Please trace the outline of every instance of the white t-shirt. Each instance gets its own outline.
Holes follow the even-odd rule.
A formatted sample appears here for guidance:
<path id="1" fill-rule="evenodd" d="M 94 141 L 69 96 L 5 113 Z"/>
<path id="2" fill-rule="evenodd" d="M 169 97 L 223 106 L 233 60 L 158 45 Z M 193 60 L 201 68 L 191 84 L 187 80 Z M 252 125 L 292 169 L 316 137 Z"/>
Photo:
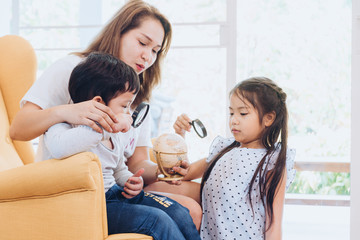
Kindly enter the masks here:
<path id="1" fill-rule="evenodd" d="M 123 133 L 109 133 L 103 130 L 103 133 L 99 133 L 87 126 L 83 125 L 75 126 L 65 123 L 58 123 L 49 128 L 48 130 L 44 135 L 44 145 L 42 149 L 43 160 L 54 158 L 60 159 L 65 158 L 80 152 L 89 151 L 95 153 L 99 158 L 101 162 L 102 171 L 104 182 L 105 193 L 116 183 L 121 186 L 124 186 L 126 182 L 133 174 L 128 169 L 125 163 L 123 153 L 124 155 L 124 147 L 120 139 L 120 135 Z M 114 147 L 111 149 L 103 145 L 101 141 L 110 139 Z"/>
<path id="2" fill-rule="evenodd" d="M 204 186 L 202 193 L 202 201 L 203 215 L 200 234 L 202 239 L 226 239 L 251 239 L 255 240 L 264 239 L 263 233 L 265 220 L 265 210 L 260 199 L 258 199 L 259 191 L 256 181 L 253 187 L 252 196 L 254 213 L 253 215 L 248 196 L 248 187 L 258 164 L 266 153 L 266 149 L 258 149 L 240 148 L 238 147 L 231 150 L 222 156 L 217 162 L 211 172 Z M 228 138 L 216 137 L 210 148 L 210 153 L 207 162 L 209 162 L 222 150 L 234 142 L 234 138 Z M 295 176 L 294 163 L 295 153 L 295 149 L 288 149 L 286 162 L 287 176 L 287 188 Z M 269 170 L 273 168 L 278 153 L 275 152 L 270 159 L 269 166 Z"/>
<path id="3" fill-rule="evenodd" d="M 44 72 L 40 78 L 39 77 L 25 95 L 21 101 L 21 107 L 28 101 L 37 105 L 44 109 L 60 105 L 72 103 L 68 88 L 69 79 L 72 71 L 75 67 L 83 58 L 73 55 L 68 55 L 58 60 L 47 69 Z M 150 137 L 151 131 L 151 125 L 149 113 L 148 115 L 142 124 L 137 128 L 131 128 L 125 135 L 121 137 L 121 142 L 126 145 L 125 151 L 125 155 L 127 158 L 131 156 L 137 146 L 143 146 L 150 147 L 152 146 Z M 40 136 L 39 141 L 39 145 L 35 160 L 38 161 L 44 159 L 41 155 L 43 152 L 42 148 L 44 144 L 43 140 L 43 136 Z"/>

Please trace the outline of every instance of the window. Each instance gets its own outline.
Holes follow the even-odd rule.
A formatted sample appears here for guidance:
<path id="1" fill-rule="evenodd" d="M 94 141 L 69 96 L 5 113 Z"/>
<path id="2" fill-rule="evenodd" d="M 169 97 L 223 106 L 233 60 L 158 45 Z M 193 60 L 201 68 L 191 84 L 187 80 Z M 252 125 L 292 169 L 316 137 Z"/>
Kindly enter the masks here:
<path id="1" fill-rule="evenodd" d="M 152 108 L 154 121 L 153 132 L 154 136 L 171 131 L 173 122 L 179 114 L 186 113 L 193 119 L 198 118 L 204 123 L 208 131 L 208 137 L 200 140 L 195 133 L 187 133 L 187 139 L 191 161 L 206 157 L 211 140 L 218 135 L 229 136 L 227 118 L 228 92 L 235 83 L 251 76 L 266 76 L 278 82 L 288 94 L 288 106 L 290 117 L 289 144 L 297 149 L 297 166 L 299 170 L 295 183 L 290 191 L 294 193 L 317 194 L 309 198 L 296 195 L 295 200 L 288 195 L 288 203 L 302 202 L 308 204 L 335 205 L 340 204 L 344 207 L 321 207 L 319 214 L 329 212 L 333 215 L 340 214 L 341 219 L 347 219 L 349 212 L 350 178 L 349 174 L 350 152 L 350 126 L 351 110 L 350 106 L 351 74 L 351 19 L 352 3 L 348 0 L 333 0 L 329 1 L 313 0 L 296 1 L 274 0 L 255 0 L 251 1 L 239 0 L 148 0 L 170 18 L 174 30 L 172 47 L 165 61 L 162 85 L 153 93 Z M 13 16 L 16 21 L 12 31 L 27 38 L 36 49 L 39 65 L 39 74 L 57 59 L 73 51 L 83 49 L 120 6 L 124 4 L 125 0 L 66 0 L 60 1 L 14 0 Z M 348 219 L 344 224 L 336 223 L 343 231 L 329 231 L 319 232 L 318 238 L 325 235 L 334 239 L 345 239 L 348 233 Z M 302 215 L 311 214 L 320 207 L 307 206 Z M 287 211 L 294 215 L 299 213 L 290 207 Z M 295 225 L 287 226 L 296 234 Z M 329 221 L 326 226 L 332 226 Z"/>

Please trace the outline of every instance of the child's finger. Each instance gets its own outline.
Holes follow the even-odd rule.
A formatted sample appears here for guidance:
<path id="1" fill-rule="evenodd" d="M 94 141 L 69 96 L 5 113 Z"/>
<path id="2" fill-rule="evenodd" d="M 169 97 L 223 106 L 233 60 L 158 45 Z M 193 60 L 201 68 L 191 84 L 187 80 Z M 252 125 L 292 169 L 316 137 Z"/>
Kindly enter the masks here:
<path id="1" fill-rule="evenodd" d="M 129 199 L 133 197 L 133 196 L 128 194 L 124 192 L 121 192 L 121 193 L 125 198 Z"/>
<path id="2" fill-rule="evenodd" d="M 126 182 L 124 186 L 125 187 L 128 189 L 132 190 L 137 191 L 141 190 L 142 188 L 141 180 L 140 179 L 138 183 L 135 183 L 135 181 L 131 180 L 131 182 Z M 139 179 L 138 177 L 137 179 Z"/>
<path id="3" fill-rule="evenodd" d="M 123 193 L 127 193 L 125 194 L 132 196 L 136 196 L 139 192 L 139 190 L 132 190 L 128 188 L 127 189 L 125 186 L 124 191 Z"/>
<path id="4" fill-rule="evenodd" d="M 132 177 L 141 177 L 141 176 L 144 172 L 145 171 L 144 168 L 140 168 Z"/>

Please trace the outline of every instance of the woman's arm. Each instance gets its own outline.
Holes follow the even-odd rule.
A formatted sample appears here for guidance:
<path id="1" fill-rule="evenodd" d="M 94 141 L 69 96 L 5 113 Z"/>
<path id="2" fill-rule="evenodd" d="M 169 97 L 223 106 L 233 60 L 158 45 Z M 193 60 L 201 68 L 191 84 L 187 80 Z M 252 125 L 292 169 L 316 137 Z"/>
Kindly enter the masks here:
<path id="1" fill-rule="evenodd" d="M 286 170 L 284 170 L 284 173 L 275 193 L 273 205 L 273 212 L 274 210 L 273 220 L 272 224 L 269 230 L 265 233 L 266 237 L 267 240 L 281 240 L 282 238 L 282 224 L 283 210 L 284 204 L 286 183 L 287 175 Z M 266 228 L 267 230 L 268 226 L 270 220 L 268 214 L 267 215 L 266 221 L 267 225 Z"/>
<path id="2" fill-rule="evenodd" d="M 37 105 L 30 102 L 26 102 L 16 115 L 10 126 L 10 137 L 14 140 L 26 141 L 34 139 L 44 133 L 48 128 L 57 123 L 65 122 L 78 125 L 86 125 L 100 133 L 102 132 L 101 128 L 95 123 L 97 122 L 106 130 L 109 132 L 119 132 L 115 125 L 117 118 L 110 108 L 93 100 L 89 100 L 81 103 L 60 105 L 46 109 L 43 109 Z"/>

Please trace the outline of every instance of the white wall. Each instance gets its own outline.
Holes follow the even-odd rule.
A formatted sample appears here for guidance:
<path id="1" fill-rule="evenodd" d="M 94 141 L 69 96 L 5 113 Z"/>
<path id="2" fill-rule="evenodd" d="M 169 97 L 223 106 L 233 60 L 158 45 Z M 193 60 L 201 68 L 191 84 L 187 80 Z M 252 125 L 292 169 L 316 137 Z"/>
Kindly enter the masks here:
<path id="1" fill-rule="evenodd" d="M 350 240 L 356 240 L 360 239 L 360 187 L 358 186 L 360 183 L 360 149 L 359 145 L 360 141 L 360 109 L 359 105 L 360 101 L 360 0 L 352 0 L 353 7 L 352 10 L 352 58 L 352 73 L 351 100 L 352 104 L 351 111 L 352 116 L 351 119 L 351 190 L 351 202 L 350 225 Z"/>
<path id="2" fill-rule="evenodd" d="M 11 7 L 12 5 L 12 1 L 10 0 L 3 0 L 1 1 L 0 14 L 0 37 L 5 35 L 10 34 L 11 15 L 12 11 Z"/>

